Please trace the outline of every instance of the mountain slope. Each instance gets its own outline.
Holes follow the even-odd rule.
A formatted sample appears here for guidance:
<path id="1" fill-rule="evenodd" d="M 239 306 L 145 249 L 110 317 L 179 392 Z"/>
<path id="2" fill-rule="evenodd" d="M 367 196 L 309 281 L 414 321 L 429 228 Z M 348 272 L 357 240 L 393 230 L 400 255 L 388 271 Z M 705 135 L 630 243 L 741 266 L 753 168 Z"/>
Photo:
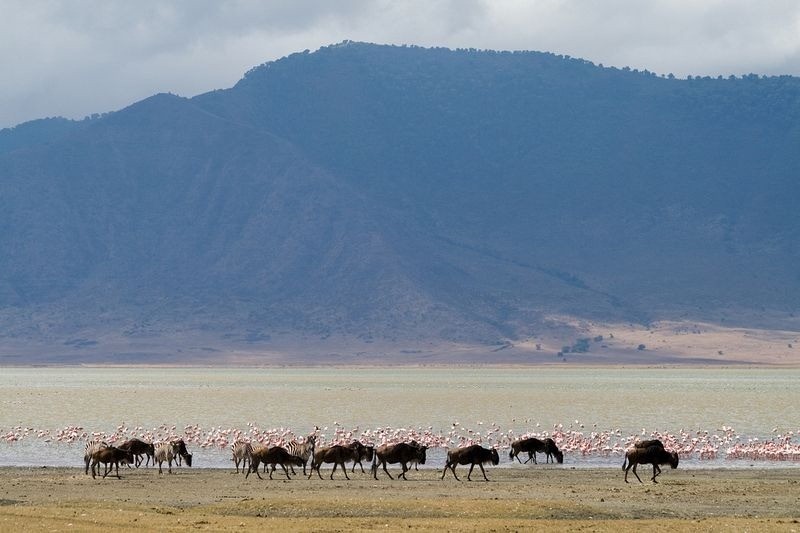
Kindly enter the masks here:
<path id="1" fill-rule="evenodd" d="M 795 206 L 800 166 L 800 81 L 792 77 L 676 80 L 540 53 L 502 53 L 342 43 L 311 53 L 298 54 L 251 69 L 236 86 L 187 99 L 163 93 L 111 114 L 80 122 L 47 120 L 0 132 L 0 323 L 6 343 L 41 342 L 55 352 L 83 347 L 102 352 L 105 338 L 144 339 L 165 358 L 195 338 L 218 347 L 268 346 L 276 339 L 330 341 L 492 344 L 522 340 L 553 328 L 570 330 L 575 319 L 647 324 L 659 319 L 728 320 L 752 326 L 790 315 L 800 294 L 800 215 Z"/>

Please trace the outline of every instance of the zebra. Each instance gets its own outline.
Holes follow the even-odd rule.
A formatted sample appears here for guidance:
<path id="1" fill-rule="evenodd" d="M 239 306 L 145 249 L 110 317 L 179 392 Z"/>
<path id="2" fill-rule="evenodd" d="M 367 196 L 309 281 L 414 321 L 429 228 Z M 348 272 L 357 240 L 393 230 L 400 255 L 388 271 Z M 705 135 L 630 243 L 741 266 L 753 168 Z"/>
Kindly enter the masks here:
<path id="1" fill-rule="evenodd" d="M 174 459 L 177 467 L 177 462 L 176 458 L 178 454 L 178 447 L 176 443 L 170 442 L 165 442 L 163 443 L 159 443 L 154 446 L 154 463 L 157 462 L 159 467 L 159 474 L 163 474 L 162 467 L 163 462 L 168 462 L 168 473 L 172 474 L 171 466 Z"/>
<path id="2" fill-rule="evenodd" d="M 314 454 L 316 440 L 316 436 L 313 434 L 306 437 L 305 442 L 301 443 L 296 441 L 292 441 L 286 444 L 286 449 L 290 455 L 300 458 L 302 460 L 304 477 L 306 474 L 306 465 L 308 461 Z M 293 476 L 295 474 L 293 466 L 291 467 Z"/>
<path id="3" fill-rule="evenodd" d="M 110 446 L 107 442 L 103 441 L 90 440 L 85 443 L 84 451 L 85 473 L 87 476 L 89 473 L 89 468 L 92 456 L 95 452 Z"/>
<path id="4" fill-rule="evenodd" d="M 236 440 L 231 447 L 232 459 L 236 467 L 236 473 L 239 473 L 239 465 L 242 464 L 242 473 L 244 473 L 246 468 L 252 463 L 252 459 L 253 447 L 250 442 L 240 440 Z"/>

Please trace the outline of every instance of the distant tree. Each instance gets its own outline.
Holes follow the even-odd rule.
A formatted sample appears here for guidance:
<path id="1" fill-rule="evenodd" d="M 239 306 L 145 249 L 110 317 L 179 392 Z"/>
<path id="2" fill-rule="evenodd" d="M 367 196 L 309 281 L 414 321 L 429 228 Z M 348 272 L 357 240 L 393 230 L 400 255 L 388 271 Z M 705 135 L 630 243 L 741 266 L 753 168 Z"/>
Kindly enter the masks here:
<path id="1" fill-rule="evenodd" d="M 639 344 L 637 348 L 637 350 L 641 351 L 645 350 L 646 346 L 643 344 Z"/>
<path id="2" fill-rule="evenodd" d="M 574 343 L 572 347 L 572 351 L 578 353 L 583 353 L 588 352 L 589 348 L 590 338 L 580 338 Z"/>

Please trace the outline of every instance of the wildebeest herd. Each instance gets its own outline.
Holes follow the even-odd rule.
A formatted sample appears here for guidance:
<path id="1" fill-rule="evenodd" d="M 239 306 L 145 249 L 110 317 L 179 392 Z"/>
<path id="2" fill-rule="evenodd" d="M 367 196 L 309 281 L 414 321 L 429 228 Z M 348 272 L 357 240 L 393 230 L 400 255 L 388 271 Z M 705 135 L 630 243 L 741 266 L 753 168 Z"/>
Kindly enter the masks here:
<path id="1" fill-rule="evenodd" d="M 304 476 L 312 477 L 315 471 L 322 480 L 320 468 L 323 464 L 333 464 L 330 480 L 339 466 L 348 480 L 347 463 L 352 463 L 352 472 L 359 466 L 364 474 L 363 460 L 371 464 L 371 475 L 377 480 L 377 473 L 381 467 L 389 479 L 393 479 L 386 466 L 399 464 L 402 470 L 397 477 L 405 479 L 412 465 L 425 464 L 427 447 L 414 441 L 386 444 L 376 447 L 353 440 L 350 444 L 316 447 L 316 435 L 310 435 L 301 442 L 293 441 L 284 446 L 254 446 L 248 442 L 238 441 L 231 446 L 232 457 L 237 473 L 246 471 L 245 479 L 253 472 L 260 478 L 259 467 L 263 465 L 264 473 L 270 466 L 269 479 L 279 465 L 288 479 L 297 474 L 293 467 L 302 467 Z M 192 457 L 182 439 L 156 444 L 133 438 L 116 447 L 100 441 L 90 441 L 86 443 L 84 457 L 86 475 L 91 467 L 93 479 L 99 471 L 99 465 L 104 464 L 103 479 L 113 470 L 119 479 L 119 464 L 140 468 L 143 462 L 145 467 L 158 464 L 159 474 L 163 473 L 162 464 L 167 463 L 168 473 L 172 473 L 172 464 L 192 466 Z M 641 483 L 636 470 L 638 464 L 648 464 L 653 466 L 652 482 L 657 483 L 656 477 L 661 473 L 661 465 L 669 464 L 673 469 L 678 467 L 678 453 L 665 450 L 661 440 L 648 440 L 635 443 L 626 453 L 623 466 L 625 483 L 630 469 Z M 485 480 L 488 481 L 483 464 L 498 465 L 500 459 L 496 449 L 476 444 L 448 450 L 441 480 L 449 469 L 457 481 L 456 465 L 469 465 L 468 481 L 475 466 L 479 466 Z M 536 453 L 544 453 L 547 462 L 563 463 L 564 456 L 552 438 L 541 440 L 533 436 L 512 442 L 509 458 L 524 464 L 530 462 L 537 463 Z M 519 456 L 528 453 L 528 459 L 523 463 Z M 310 459 L 310 473 L 305 469 Z"/>

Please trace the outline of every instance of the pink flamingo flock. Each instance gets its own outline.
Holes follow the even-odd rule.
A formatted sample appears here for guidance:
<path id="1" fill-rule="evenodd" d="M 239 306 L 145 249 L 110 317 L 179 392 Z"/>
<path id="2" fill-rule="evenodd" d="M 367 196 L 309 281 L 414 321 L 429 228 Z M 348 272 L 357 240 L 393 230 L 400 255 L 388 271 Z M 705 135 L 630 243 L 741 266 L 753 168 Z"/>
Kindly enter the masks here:
<path id="1" fill-rule="evenodd" d="M 640 434 L 624 434 L 620 429 L 600 430 L 595 425 L 591 431 L 586 431 L 583 424 L 576 420 L 574 425 L 555 424 L 551 431 L 517 433 L 513 430 L 504 430 L 495 423 L 487 424 L 478 421 L 473 429 L 454 421 L 448 431 L 435 431 L 433 427 L 377 427 L 373 429 L 347 428 L 335 421 L 331 427 L 315 428 L 318 444 L 345 444 L 355 440 L 376 445 L 414 440 L 431 448 L 446 448 L 480 444 L 506 450 L 515 439 L 531 436 L 539 438 L 553 438 L 561 450 L 567 455 L 586 457 L 609 456 L 621 456 L 636 440 L 655 438 L 661 439 L 666 448 L 677 451 L 682 458 L 772 461 L 800 461 L 800 431 L 779 432 L 775 427 L 770 438 L 747 438 L 740 435 L 731 427 L 725 426 L 715 431 L 681 429 L 676 433 L 642 430 Z M 48 443 L 71 443 L 90 440 L 103 440 L 112 444 L 134 437 L 153 442 L 164 442 L 178 437 L 197 447 L 225 449 L 237 441 L 258 442 L 267 445 L 282 445 L 293 440 L 301 440 L 305 435 L 283 427 L 263 429 L 251 421 L 246 429 L 191 425 L 180 428 L 164 424 L 154 428 L 128 427 L 124 422 L 111 432 L 87 430 L 79 426 L 66 426 L 57 430 L 39 429 L 21 426 L 0 429 L 0 441 L 10 445 L 26 439 L 36 439 Z"/>

